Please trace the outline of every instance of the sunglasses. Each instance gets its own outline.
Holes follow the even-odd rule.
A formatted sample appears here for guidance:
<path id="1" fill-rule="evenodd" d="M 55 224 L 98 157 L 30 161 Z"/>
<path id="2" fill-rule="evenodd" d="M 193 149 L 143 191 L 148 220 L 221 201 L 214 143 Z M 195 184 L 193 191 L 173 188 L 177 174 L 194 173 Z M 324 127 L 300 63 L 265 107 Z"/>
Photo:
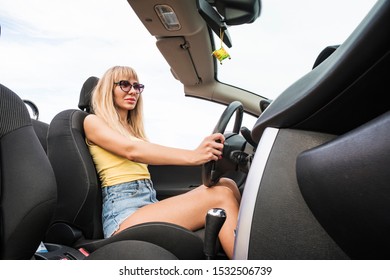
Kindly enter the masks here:
<path id="1" fill-rule="evenodd" d="M 140 94 L 141 93 L 142 93 L 144 89 L 144 85 L 143 84 L 135 83 L 131 84 L 130 82 L 125 80 L 122 80 L 118 82 L 113 83 L 120 86 L 121 90 L 127 93 L 130 92 L 130 91 L 133 87 L 135 91 Z"/>

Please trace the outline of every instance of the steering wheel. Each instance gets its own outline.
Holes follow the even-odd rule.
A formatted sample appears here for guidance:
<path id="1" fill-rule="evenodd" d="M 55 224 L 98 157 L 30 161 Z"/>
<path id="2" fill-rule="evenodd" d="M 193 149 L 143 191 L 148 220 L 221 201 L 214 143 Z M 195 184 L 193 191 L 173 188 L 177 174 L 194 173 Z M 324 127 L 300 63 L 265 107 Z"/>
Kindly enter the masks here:
<path id="1" fill-rule="evenodd" d="M 232 163 L 229 160 L 231 151 L 234 150 L 236 145 L 229 145 L 229 138 L 235 138 L 233 136 L 238 135 L 241 127 L 243 116 L 243 106 L 239 101 L 235 101 L 229 104 L 229 105 L 222 114 L 214 129 L 213 133 L 220 133 L 224 134 L 227 126 L 230 120 L 234 113 L 236 114 L 233 130 L 229 137 L 225 137 L 224 149 L 223 150 L 222 159 L 218 161 L 210 161 L 202 165 L 202 182 L 205 186 L 210 187 L 216 184 L 223 174 L 222 170 L 231 169 L 235 166 L 234 162 L 232 168 Z M 238 145 L 242 147 L 242 141 Z M 241 150 L 241 147 L 237 148 Z"/>

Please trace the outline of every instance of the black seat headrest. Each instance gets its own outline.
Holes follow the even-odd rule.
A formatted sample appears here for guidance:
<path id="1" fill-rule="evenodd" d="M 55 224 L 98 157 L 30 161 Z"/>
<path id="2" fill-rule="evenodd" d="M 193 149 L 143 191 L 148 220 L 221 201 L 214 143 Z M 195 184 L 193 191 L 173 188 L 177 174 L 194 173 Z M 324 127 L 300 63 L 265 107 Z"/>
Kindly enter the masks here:
<path id="1" fill-rule="evenodd" d="M 90 76 L 84 83 L 81 90 L 79 99 L 78 108 L 89 113 L 91 112 L 91 105 L 90 107 L 91 97 L 92 93 L 99 80 L 96 76 Z"/>
<path id="2" fill-rule="evenodd" d="M 1 125 L 0 128 L 0 139 L 5 135 L 21 127 L 31 125 L 31 120 L 28 111 L 23 102 L 18 96 L 9 89 L 1 84 L 0 85 L 0 109 L 1 107 L 0 114 Z"/>

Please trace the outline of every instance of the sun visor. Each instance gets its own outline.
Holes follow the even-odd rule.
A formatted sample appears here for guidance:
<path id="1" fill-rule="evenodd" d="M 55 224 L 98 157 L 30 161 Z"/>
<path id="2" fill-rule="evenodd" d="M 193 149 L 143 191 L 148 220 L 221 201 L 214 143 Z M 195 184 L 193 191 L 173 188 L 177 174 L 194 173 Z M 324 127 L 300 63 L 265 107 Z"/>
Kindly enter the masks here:
<path id="1" fill-rule="evenodd" d="M 195 85 L 199 83 L 200 79 L 198 75 L 192 59 L 188 44 L 184 37 L 165 37 L 163 38 L 158 38 L 156 44 L 161 53 L 164 57 L 170 66 L 171 70 L 174 75 L 176 79 L 180 80 L 183 84 L 188 85 Z"/>

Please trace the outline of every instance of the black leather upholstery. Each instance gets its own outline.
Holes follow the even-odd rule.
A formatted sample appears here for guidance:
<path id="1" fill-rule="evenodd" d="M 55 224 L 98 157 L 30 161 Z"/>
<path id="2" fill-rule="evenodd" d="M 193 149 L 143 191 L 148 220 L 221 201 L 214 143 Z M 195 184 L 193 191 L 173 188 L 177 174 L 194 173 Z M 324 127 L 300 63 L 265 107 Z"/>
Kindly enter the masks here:
<path id="1" fill-rule="evenodd" d="M 41 241 L 54 213 L 56 201 L 56 184 L 54 174 L 46 155 L 34 131 L 29 114 L 22 100 L 14 93 L 4 86 L 0 84 L 0 202 L 0 259 L 31 259 Z"/>

